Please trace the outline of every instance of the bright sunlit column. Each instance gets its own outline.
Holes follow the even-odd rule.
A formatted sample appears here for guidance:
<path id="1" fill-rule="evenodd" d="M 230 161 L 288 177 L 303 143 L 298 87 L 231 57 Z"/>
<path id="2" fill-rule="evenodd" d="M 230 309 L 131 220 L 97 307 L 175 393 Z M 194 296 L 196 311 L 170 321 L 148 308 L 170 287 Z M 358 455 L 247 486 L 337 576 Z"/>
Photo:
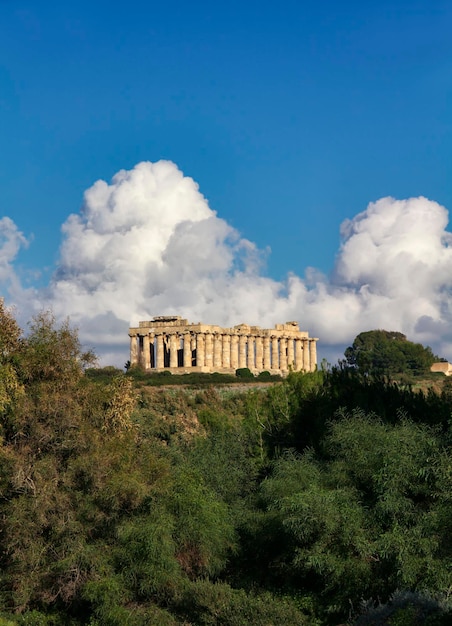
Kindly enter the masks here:
<path id="1" fill-rule="evenodd" d="M 239 338 L 239 362 L 238 366 L 239 368 L 243 368 L 247 367 L 246 360 L 246 355 L 247 337 L 244 335 L 240 335 Z"/>
<path id="2" fill-rule="evenodd" d="M 231 336 L 231 368 L 235 370 L 238 368 L 238 349 L 239 337 L 235 334 Z"/>
<path id="3" fill-rule="evenodd" d="M 287 339 L 282 337 L 281 339 L 280 337 L 279 353 L 280 357 L 280 369 L 284 371 L 288 369 L 287 364 Z"/>
<path id="4" fill-rule="evenodd" d="M 270 337 L 266 336 L 264 336 L 263 341 L 263 366 L 264 370 L 270 370 L 271 368 L 270 344 Z"/>
<path id="5" fill-rule="evenodd" d="M 222 336 L 222 360 L 223 368 L 228 369 L 231 367 L 231 337 L 228 333 Z"/>
<path id="6" fill-rule="evenodd" d="M 211 333 L 206 333 L 205 336 L 205 366 L 209 368 L 212 368 L 213 362 L 213 337 Z"/>
<path id="7" fill-rule="evenodd" d="M 309 344 L 309 340 L 304 338 L 303 343 L 303 369 L 306 373 L 310 371 L 310 365 Z"/>
<path id="8" fill-rule="evenodd" d="M 254 370 L 255 368 L 255 337 L 251 336 L 248 336 L 247 343 L 248 343 L 247 356 L 247 366 L 250 370 Z"/>
<path id="9" fill-rule="evenodd" d="M 311 339 L 310 342 L 310 371 L 315 371 L 316 367 L 317 360 L 316 347 L 316 339 Z"/>
<path id="10" fill-rule="evenodd" d="M 146 371 L 150 369 L 151 365 L 150 356 L 150 339 L 149 334 L 147 334 L 143 336 L 143 355 L 144 353 L 143 364 L 144 368 Z"/>
<path id="11" fill-rule="evenodd" d="M 263 367 L 263 337 L 258 335 L 255 339 L 255 368 L 260 371 L 262 371 Z"/>
<path id="12" fill-rule="evenodd" d="M 279 368 L 279 350 L 278 337 L 274 336 L 271 339 L 271 369 L 278 370 Z"/>
<path id="13" fill-rule="evenodd" d="M 129 335 L 130 337 L 130 365 L 134 365 L 138 364 L 138 355 L 137 340 L 137 336 L 135 335 Z"/>
<path id="14" fill-rule="evenodd" d="M 221 369 L 222 365 L 222 352 L 223 348 L 222 337 L 220 333 L 215 333 L 213 337 L 214 344 L 213 361 L 213 367 Z"/>
<path id="15" fill-rule="evenodd" d="M 188 332 L 183 334 L 183 362 L 184 368 L 190 368 L 192 363 L 191 340 L 191 336 Z"/>
<path id="16" fill-rule="evenodd" d="M 290 336 L 287 341 L 287 363 L 288 369 L 295 370 L 295 365 L 294 360 L 295 362 L 294 353 L 294 339 Z"/>
<path id="17" fill-rule="evenodd" d="M 170 368 L 177 368 L 178 364 L 178 356 L 179 338 L 178 334 L 174 333 L 170 335 L 169 341 L 170 359 Z"/>
<path id="18" fill-rule="evenodd" d="M 295 367 L 296 371 L 298 371 L 302 370 L 303 366 L 303 354 L 302 341 L 299 339 L 295 339 Z"/>
<path id="19" fill-rule="evenodd" d="M 204 333 L 198 333 L 196 337 L 196 365 L 200 367 L 205 367 L 205 337 Z"/>

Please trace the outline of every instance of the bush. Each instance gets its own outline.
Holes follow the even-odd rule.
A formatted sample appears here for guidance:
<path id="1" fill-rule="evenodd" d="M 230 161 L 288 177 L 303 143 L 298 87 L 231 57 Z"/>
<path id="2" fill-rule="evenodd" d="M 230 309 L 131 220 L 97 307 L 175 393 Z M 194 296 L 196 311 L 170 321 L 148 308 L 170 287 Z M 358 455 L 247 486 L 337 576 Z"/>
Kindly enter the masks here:
<path id="1" fill-rule="evenodd" d="M 240 368 L 236 370 L 236 377 L 241 378 L 250 379 L 255 377 L 249 368 L 245 367 L 246 368 Z"/>
<path id="2" fill-rule="evenodd" d="M 449 624 L 452 616 L 450 611 L 445 611 L 437 601 L 429 597 L 418 593 L 406 592 L 396 592 L 392 597 L 388 603 L 375 606 L 371 603 L 364 607 L 364 613 L 354 622 L 355 626 L 383 626 L 387 625 L 398 626 L 445 626 Z"/>
<path id="3" fill-rule="evenodd" d="M 106 366 L 101 368 L 86 368 L 85 373 L 86 377 L 95 380 L 99 382 L 110 382 L 114 378 L 118 376 L 123 374 L 122 370 L 116 367 L 112 366 Z"/>
<path id="4" fill-rule="evenodd" d="M 293 602 L 285 598 L 281 598 L 270 593 L 254 594 L 248 593 L 241 589 L 235 589 L 224 583 L 214 583 L 207 580 L 198 580 L 189 587 L 183 597 L 181 605 L 183 615 L 192 623 L 202 626 L 243 626 L 248 623 L 254 626 L 302 626 L 308 622 L 305 616 L 295 607 Z"/>

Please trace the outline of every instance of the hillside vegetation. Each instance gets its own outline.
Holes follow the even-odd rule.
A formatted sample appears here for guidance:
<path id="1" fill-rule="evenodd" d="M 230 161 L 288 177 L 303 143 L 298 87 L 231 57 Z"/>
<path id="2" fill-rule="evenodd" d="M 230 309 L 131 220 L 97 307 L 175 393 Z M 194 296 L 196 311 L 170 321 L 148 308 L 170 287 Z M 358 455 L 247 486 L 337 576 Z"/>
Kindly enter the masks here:
<path id="1" fill-rule="evenodd" d="M 285 626 L 341 624 L 449 625 L 452 584 L 452 478 L 451 427 L 452 395 L 447 384 L 441 393 L 416 391 L 346 366 L 308 374 L 291 374 L 286 380 L 254 389 L 206 386 L 163 389 L 113 370 L 93 375 L 93 355 L 82 351 L 76 332 L 66 324 L 56 325 L 50 313 L 37 316 L 25 338 L 9 311 L 0 306 L 0 416 L 1 420 L 0 475 L 0 625 L 180 626 Z"/>

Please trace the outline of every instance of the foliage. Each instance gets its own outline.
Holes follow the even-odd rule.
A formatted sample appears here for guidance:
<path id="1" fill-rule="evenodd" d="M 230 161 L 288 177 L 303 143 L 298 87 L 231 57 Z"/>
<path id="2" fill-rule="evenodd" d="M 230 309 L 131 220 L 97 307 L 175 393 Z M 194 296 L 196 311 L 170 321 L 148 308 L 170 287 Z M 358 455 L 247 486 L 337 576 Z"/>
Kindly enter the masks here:
<path id="1" fill-rule="evenodd" d="M 238 382 L 236 376 L 231 374 L 213 373 L 200 373 L 202 372 L 183 374 L 174 376 L 167 370 L 160 372 L 151 373 L 146 371 L 139 367 L 134 366 L 127 369 L 127 376 L 131 377 L 136 383 L 140 383 L 144 386 L 183 386 L 187 385 L 198 386 L 229 384 Z"/>
<path id="2" fill-rule="evenodd" d="M 254 378 L 254 376 L 250 369 L 246 367 L 244 367 L 236 370 L 236 377 L 238 378 L 245 379 L 249 379 Z"/>
<path id="3" fill-rule="evenodd" d="M 374 603 L 367 603 L 363 606 L 362 615 L 355 621 L 355 626 L 382 626 L 386 625 L 399 626 L 446 626 L 450 623 L 452 615 L 451 611 L 442 607 L 441 603 L 431 597 L 422 594 L 410 592 L 397 592 L 391 596 L 387 603 L 375 606 Z"/>
<path id="4" fill-rule="evenodd" d="M 179 610 L 185 618 L 200 626 L 242 626 L 246 624 L 253 624 L 253 626 L 302 626 L 308 623 L 305 616 L 296 608 L 295 603 L 288 598 L 282 598 L 270 593 L 250 594 L 241 589 L 235 589 L 224 583 L 199 580 L 188 587 L 182 598 Z"/>
<path id="5" fill-rule="evenodd" d="M 408 375 L 418 375 L 429 371 L 431 365 L 437 360 L 430 347 L 425 347 L 420 344 L 408 341 L 405 335 L 399 332 L 380 330 L 373 330 L 360 333 L 354 340 L 352 346 L 347 348 L 345 352 L 346 361 L 350 365 L 358 367 L 360 372 L 391 376 L 403 374 Z"/>
<path id="6" fill-rule="evenodd" d="M 269 520 L 273 526 L 272 536 L 280 537 L 276 544 L 272 538 L 267 550 L 272 556 L 271 568 L 278 579 L 314 592 L 321 588 L 328 614 L 345 613 L 349 602 L 358 603 L 361 597 L 388 597 L 396 588 L 416 589 L 447 594 L 451 580 L 449 527 L 441 521 L 446 509 L 451 516 L 451 454 L 444 450 L 437 435 L 427 427 L 413 424 L 405 420 L 393 426 L 357 411 L 343 416 L 331 424 L 324 443 L 325 451 L 322 459 L 309 450 L 301 454 L 287 453 L 275 462 L 271 476 L 261 484 L 261 501 L 266 513 L 262 520 L 263 525 Z M 265 543 L 259 551 L 265 553 Z M 269 535 L 264 529 L 261 536 Z"/>
<path id="7" fill-rule="evenodd" d="M 101 382 L 105 383 L 111 382 L 112 379 L 115 378 L 123 373 L 121 369 L 113 366 L 107 366 L 99 368 L 92 367 L 85 370 L 85 375 L 89 378 Z"/>
<path id="8" fill-rule="evenodd" d="M 48 310 L 37 315 L 30 324 L 30 332 L 23 345 L 21 366 L 26 382 L 53 381 L 61 386 L 74 384 L 81 376 L 84 369 L 95 361 L 95 355 L 90 351 L 82 351 L 77 331 L 71 328 L 68 319 L 57 327 L 54 315 Z"/>
<path id="9" fill-rule="evenodd" d="M 236 388 L 211 374 L 186 387 L 168 387 L 166 383 L 185 377 L 145 375 L 131 367 L 126 375 L 116 368 L 88 368 L 93 356 L 82 349 L 76 331 L 66 322 L 58 325 L 50 312 L 37 316 L 24 337 L 9 311 L 0 306 L 0 612 L 3 623 L 57 626 L 176 625 L 308 624 L 318 626 L 351 620 L 417 626 L 421 617 L 431 626 L 445 624 L 450 612 L 439 600 L 450 596 L 452 551 L 452 482 L 451 433 L 452 395 L 446 384 L 443 393 L 422 392 L 346 366 L 308 373 L 293 373 L 277 383 L 245 387 L 239 377 Z M 366 611 L 360 610 L 362 598 L 368 598 Z M 157 379 L 166 384 L 159 387 L 147 382 Z M 423 602 L 425 592 L 435 600 Z"/>

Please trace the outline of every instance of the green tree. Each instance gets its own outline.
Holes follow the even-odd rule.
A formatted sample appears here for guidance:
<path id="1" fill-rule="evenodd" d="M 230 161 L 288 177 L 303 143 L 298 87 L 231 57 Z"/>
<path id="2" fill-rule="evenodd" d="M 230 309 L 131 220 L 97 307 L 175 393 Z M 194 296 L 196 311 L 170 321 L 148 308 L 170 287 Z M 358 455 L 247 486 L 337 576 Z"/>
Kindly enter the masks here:
<path id="1" fill-rule="evenodd" d="M 380 330 L 373 330 L 360 333 L 354 340 L 353 344 L 345 350 L 345 357 L 348 364 L 356 367 L 362 372 L 368 374 L 386 375 L 409 374 L 421 374 L 427 372 L 434 361 L 439 359 L 433 353 L 430 347 L 425 347 L 419 344 L 408 341 L 405 335 L 399 332 Z"/>

